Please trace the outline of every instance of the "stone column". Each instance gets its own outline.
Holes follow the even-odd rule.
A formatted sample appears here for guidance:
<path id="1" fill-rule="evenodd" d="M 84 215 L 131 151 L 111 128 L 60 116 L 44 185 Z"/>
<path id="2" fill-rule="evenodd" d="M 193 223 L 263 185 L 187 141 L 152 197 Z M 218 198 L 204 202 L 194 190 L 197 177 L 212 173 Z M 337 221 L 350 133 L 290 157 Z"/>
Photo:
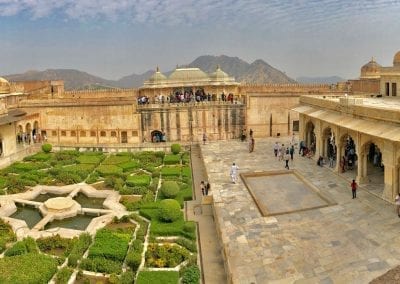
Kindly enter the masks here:
<path id="1" fill-rule="evenodd" d="M 396 184 L 395 180 L 398 179 L 398 170 L 396 166 L 395 159 L 395 148 L 393 142 L 388 141 L 384 141 L 384 148 L 382 152 L 382 158 L 384 166 L 384 189 L 383 193 L 382 198 L 391 202 L 392 202 L 397 194 L 398 188 L 395 188 Z"/>
<path id="2" fill-rule="evenodd" d="M 340 166 L 343 153 L 343 145 L 342 141 L 337 141 L 336 147 L 337 145 L 336 152 L 336 159 L 335 172 L 340 173 L 341 173 L 341 168 Z"/>

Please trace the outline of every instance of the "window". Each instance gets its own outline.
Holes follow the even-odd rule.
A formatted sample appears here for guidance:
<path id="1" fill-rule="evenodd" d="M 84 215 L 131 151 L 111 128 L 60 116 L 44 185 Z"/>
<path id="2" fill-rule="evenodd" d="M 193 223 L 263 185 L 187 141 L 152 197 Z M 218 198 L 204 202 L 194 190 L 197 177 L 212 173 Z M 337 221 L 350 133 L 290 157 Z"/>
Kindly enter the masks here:
<path id="1" fill-rule="evenodd" d="M 134 137 L 138 136 L 138 131 L 132 131 L 132 136 Z"/>
<path id="2" fill-rule="evenodd" d="M 52 136 L 57 136 L 57 131 L 54 130 L 50 133 L 52 133 Z"/>
<path id="3" fill-rule="evenodd" d="M 111 137 L 116 137 L 117 135 L 116 136 L 116 131 L 111 131 Z"/>
<path id="4" fill-rule="evenodd" d="M 76 131 L 71 131 L 71 137 L 76 137 Z"/>
<path id="5" fill-rule="evenodd" d="M 86 131 L 80 131 L 80 137 L 86 137 Z"/>
<path id="6" fill-rule="evenodd" d="M 392 83 L 392 96 L 397 96 L 397 84 L 396 83 Z"/>
<path id="7" fill-rule="evenodd" d="M 90 131 L 90 135 L 91 137 L 95 137 L 96 135 L 96 131 Z"/>
<path id="8" fill-rule="evenodd" d="M 299 131 L 299 121 L 298 120 L 294 120 L 293 123 L 293 131 Z"/>
<path id="9" fill-rule="evenodd" d="M 106 135 L 106 131 L 101 131 L 100 134 L 101 137 L 105 137 Z"/>
<path id="10" fill-rule="evenodd" d="M 61 136 L 66 136 L 66 131 L 61 131 Z"/>

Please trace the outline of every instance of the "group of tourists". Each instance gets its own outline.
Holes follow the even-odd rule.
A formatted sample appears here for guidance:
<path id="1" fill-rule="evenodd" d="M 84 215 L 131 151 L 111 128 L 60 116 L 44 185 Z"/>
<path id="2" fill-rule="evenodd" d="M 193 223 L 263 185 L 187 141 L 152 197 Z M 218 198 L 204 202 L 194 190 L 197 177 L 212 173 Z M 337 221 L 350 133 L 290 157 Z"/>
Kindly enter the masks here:
<path id="1" fill-rule="evenodd" d="M 210 188 L 210 183 L 207 181 L 201 181 L 200 186 L 201 191 L 203 196 L 207 196 L 209 192 Z"/>
<path id="2" fill-rule="evenodd" d="M 290 146 L 289 147 L 285 147 L 285 145 L 277 142 L 275 144 L 273 147 L 274 156 L 279 160 L 277 161 L 285 161 L 285 168 L 289 170 L 289 160 L 293 161 L 294 152 L 295 152 L 294 144 L 294 140 L 290 142 Z"/>
<path id="3" fill-rule="evenodd" d="M 185 103 L 194 102 L 217 101 L 230 102 L 233 104 L 236 99 L 232 93 L 229 93 L 227 96 L 224 92 L 219 95 L 219 97 L 215 94 L 205 93 L 204 89 L 199 89 L 194 92 L 190 89 L 191 90 L 183 90 L 185 91 L 178 90 L 174 92 L 169 95 L 158 95 L 154 97 L 154 103 Z M 137 100 L 139 105 L 149 104 L 151 99 L 147 96 L 140 96 Z"/>

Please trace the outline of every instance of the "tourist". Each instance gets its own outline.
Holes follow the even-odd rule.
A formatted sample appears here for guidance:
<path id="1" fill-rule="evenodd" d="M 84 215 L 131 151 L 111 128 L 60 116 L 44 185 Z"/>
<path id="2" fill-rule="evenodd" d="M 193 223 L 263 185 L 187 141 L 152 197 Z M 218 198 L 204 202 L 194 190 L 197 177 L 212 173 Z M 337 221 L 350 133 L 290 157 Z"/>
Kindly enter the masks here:
<path id="1" fill-rule="evenodd" d="M 322 167 L 324 163 L 322 155 L 321 157 L 320 155 L 317 161 L 317 165 L 321 167 Z"/>
<path id="2" fill-rule="evenodd" d="M 254 130 L 250 129 L 249 134 L 250 137 L 254 136 L 253 135 L 253 131 Z"/>
<path id="3" fill-rule="evenodd" d="M 334 167 L 334 160 L 332 154 L 329 158 L 329 167 L 332 168 Z"/>
<path id="4" fill-rule="evenodd" d="M 293 157 L 295 149 L 294 150 L 294 145 L 292 144 L 289 151 L 290 153 L 290 157 L 291 161 L 293 161 Z"/>
<path id="5" fill-rule="evenodd" d="M 395 196 L 396 211 L 398 215 L 399 218 L 400 216 L 400 196 L 398 193 L 396 197 Z"/>
<path id="6" fill-rule="evenodd" d="M 275 142 L 274 149 L 273 147 L 275 157 L 277 157 L 279 148 L 279 146 L 278 142 Z"/>
<path id="7" fill-rule="evenodd" d="M 207 144 L 206 143 L 207 138 L 206 133 L 203 133 L 203 145 Z"/>
<path id="8" fill-rule="evenodd" d="M 283 161 L 284 160 L 284 156 L 285 152 L 284 144 L 282 144 L 280 148 L 278 150 L 278 159 L 279 161 Z"/>
<path id="9" fill-rule="evenodd" d="M 207 180 L 206 182 L 205 187 L 205 195 L 207 196 L 209 192 L 210 188 L 210 184 Z"/>
<path id="10" fill-rule="evenodd" d="M 205 185 L 204 181 L 201 181 L 200 186 L 201 191 L 203 196 L 205 195 Z"/>
<path id="11" fill-rule="evenodd" d="M 357 184 L 353 178 L 351 185 L 352 194 L 352 198 L 354 199 L 356 198 Z"/>
<path id="12" fill-rule="evenodd" d="M 346 172 L 345 171 L 346 160 L 345 156 L 343 156 L 340 162 L 341 170 L 342 173 Z"/>
<path id="13" fill-rule="evenodd" d="M 289 170 L 289 160 L 290 158 L 289 149 L 287 149 L 284 156 L 285 164 L 285 168 Z"/>
<path id="14" fill-rule="evenodd" d="M 254 142 L 255 144 L 254 138 L 250 137 L 249 142 L 249 153 L 253 152 L 254 150 Z"/>
<path id="15" fill-rule="evenodd" d="M 233 183 L 235 184 L 237 181 L 237 172 L 239 169 L 239 168 L 234 162 L 231 167 L 230 174 L 232 182 Z"/>
<path id="16" fill-rule="evenodd" d="M 304 141 L 300 141 L 299 150 L 299 155 L 303 154 L 304 157 L 304 152 L 303 151 L 305 147 Z"/>

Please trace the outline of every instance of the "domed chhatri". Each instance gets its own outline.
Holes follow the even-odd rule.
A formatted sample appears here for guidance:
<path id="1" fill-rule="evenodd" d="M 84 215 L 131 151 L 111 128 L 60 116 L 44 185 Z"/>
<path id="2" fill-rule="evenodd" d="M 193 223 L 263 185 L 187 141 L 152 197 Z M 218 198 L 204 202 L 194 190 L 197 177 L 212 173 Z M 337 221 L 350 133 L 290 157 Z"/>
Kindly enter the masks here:
<path id="1" fill-rule="evenodd" d="M 374 58 L 372 58 L 369 62 L 361 67 L 361 78 L 379 78 L 381 69 L 381 65 L 376 62 Z"/>
<path id="2" fill-rule="evenodd" d="M 167 79 L 167 78 L 164 74 L 160 72 L 159 68 L 157 65 L 156 72 L 147 80 L 151 83 L 156 84 L 164 83 Z"/>
<path id="3" fill-rule="evenodd" d="M 6 94 L 10 93 L 10 83 L 5 79 L 1 77 L 0 78 L 0 94 Z"/>
<path id="4" fill-rule="evenodd" d="M 399 66 L 400 68 L 400 51 L 398 51 L 394 56 L 393 62 L 393 66 Z"/>

